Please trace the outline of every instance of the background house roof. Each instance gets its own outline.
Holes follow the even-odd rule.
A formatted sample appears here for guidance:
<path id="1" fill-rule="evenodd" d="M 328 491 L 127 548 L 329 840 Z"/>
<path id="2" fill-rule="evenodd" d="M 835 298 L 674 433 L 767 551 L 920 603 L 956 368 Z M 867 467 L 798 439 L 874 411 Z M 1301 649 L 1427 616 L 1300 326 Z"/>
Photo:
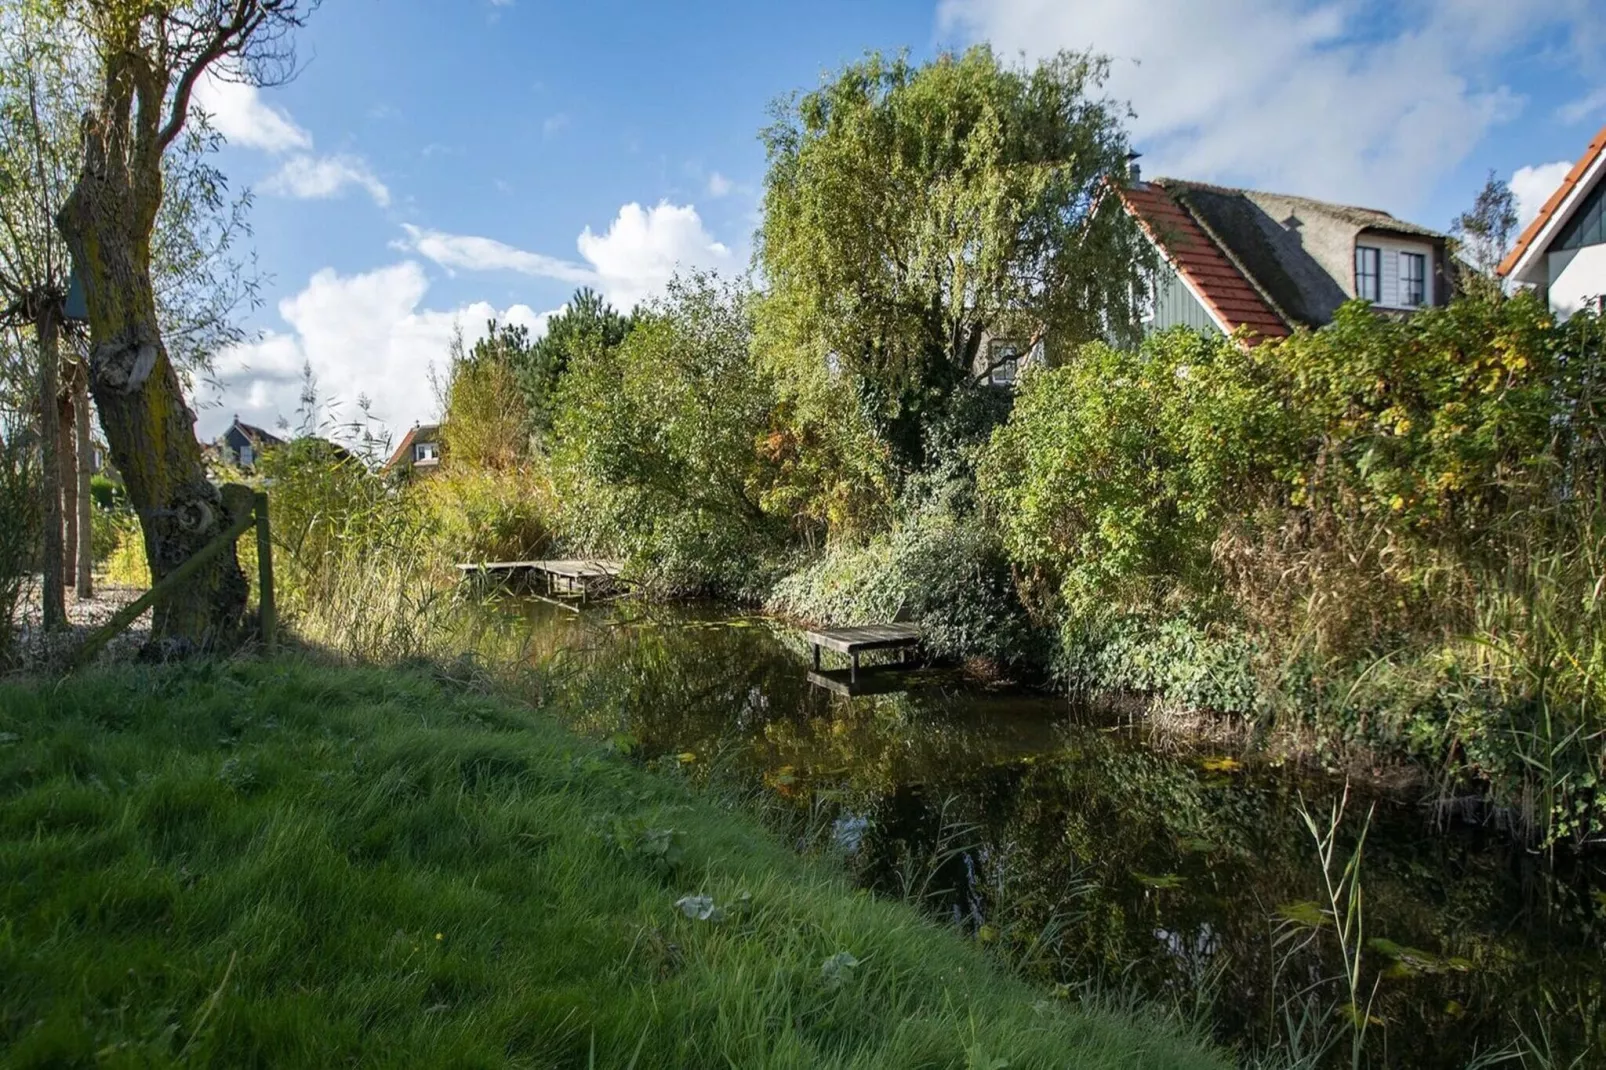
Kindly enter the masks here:
<path id="1" fill-rule="evenodd" d="M 1222 251 L 1162 184 L 1154 182 L 1136 184 L 1121 191 L 1122 200 L 1196 295 L 1229 334 L 1243 327 L 1262 337 L 1283 337 L 1291 333 L 1288 325 L 1240 269 Z"/>
<path id="2" fill-rule="evenodd" d="M 416 425 L 408 431 L 383 467 L 387 470 L 402 462 L 410 459 L 412 447 L 417 442 L 439 442 L 440 425 Z"/>
<path id="3" fill-rule="evenodd" d="M 264 447 L 283 445 L 284 440 L 262 428 L 242 422 L 236 416 L 231 429 L 237 430 L 259 448 Z"/>
<path id="4" fill-rule="evenodd" d="M 1507 276 L 1513 273 L 1556 214 L 1561 211 L 1594 163 L 1606 150 L 1606 127 L 1602 127 L 1558 187 L 1542 206 L 1539 212 L 1523 231 L 1509 253 L 1496 270 L 1498 275 Z"/>
<path id="5" fill-rule="evenodd" d="M 1444 234 L 1400 219 L 1380 210 L 1324 202 L 1303 197 L 1240 189 L 1162 177 L 1137 190 L 1140 215 L 1163 217 L 1184 237 L 1195 231 L 1229 264 L 1285 333 L 1296 323 L 1317 328 L 1329 322 L 1339 305 L 1353 297 L 1354 252 L 1358 237 L 1371 232 L 1443 243 Z M 1241 301 L 1242 293 L 1222 291 L 1219 272 L 1194 278 L 1190 270 L 1189 279 L 1209 296 Z M 1177 249 L 1162 236 L 1158 240 L 1180 267 L 1187 266 Z M 1260 326 L 1253 317 L 1243 322 L 1274 338 L 1279 333 Z"/>

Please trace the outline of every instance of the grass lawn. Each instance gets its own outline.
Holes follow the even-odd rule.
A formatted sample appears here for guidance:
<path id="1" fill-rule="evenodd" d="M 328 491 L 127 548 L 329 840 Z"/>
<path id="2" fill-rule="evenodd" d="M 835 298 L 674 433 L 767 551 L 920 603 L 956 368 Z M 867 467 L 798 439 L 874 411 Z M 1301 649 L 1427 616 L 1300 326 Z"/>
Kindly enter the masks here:
<path id="1" fill-rule="evenodd" d="M 901 905 L 873 900 L 777 843 L 752 820 L 695 798 L 681 783 L 641 771 L 534 712 L 411 671 L 337 668 L 292 659 L 116 669 L 65 681 L 0 684 L 0 1060 L 11 1066 L 222 1066 L 975 1067 L 979 1068 L 1223 1066 L 1223 1061 L 1158 1023 L 1083 1011 L 1014 980 L 969 945 Z"/>

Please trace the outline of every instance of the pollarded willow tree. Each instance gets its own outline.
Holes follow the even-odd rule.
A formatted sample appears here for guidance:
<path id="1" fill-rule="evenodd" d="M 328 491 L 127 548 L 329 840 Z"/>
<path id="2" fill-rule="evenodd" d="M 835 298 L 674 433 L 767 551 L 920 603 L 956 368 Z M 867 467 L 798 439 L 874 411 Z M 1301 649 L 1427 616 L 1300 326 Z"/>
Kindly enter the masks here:
<path id="1" fill-rule="evenodd" d="M 74 91 L 83 81 L 71 41 L 53 30 L 60 26 L 47 5 L 34 0 L 13 0 L 0 7 L 0 322 L 16 334 L 9 347 L 15 353 L 20 379 L 33 381 L 31 410 L 37 413 L 41 461 L 43 544 L 42 621 L 47 630 L 64 625 L 63 466 L 61 462 L 60 347 L 70 269 L 66 246 L 54 230 L 54 216 L 69 192 L 76 156 Z"/>
<path id="2" fill-rule="evenodd" d="M 158 581 L 218 536 L 231 522 L 218 490 L 208 482 L 178 368 L 162 335 L 153 245 L 164 204 L 164 158 L 186 135 L 196 83 L 210 70 L 265 85 L 285 80 L 293 69 L 291 38 L 318 0 L 55 0 L 68 20 L 93 46 L 97 60 L 97 94 L 82 119 L 82 168 L 56 220 L 84 283 L 90 329 L 90 385 L 113 458 L 140 518 L 152 577 Z M 238 630 L 247 598 L 246 582 L 233 551 L 222 555 L 155 611 L 154 636 L 183 647 L 227 642 Z"/>
<path id="3" fill-rule="evenodd" d="M 1135 334 L 1138 305 L 1155 256 L 1114 195 L 1130 171 L 1124 109 L 1101 94 L 1109 63 L 1091 54 L 1062 53 L 1033 67 L 1006 66 L 984 45 L 919 66 L 874 54 L 842 71 L 814 92 L 777 104 L 774 124 L 763 133 L 769 160 L 759 258 L 771 289 L 765 315 L 786 321 L 777 334 L 791 339 L 797 352 L 831 356 L 842 372 L 855 376 L 887 438 L 908 465 L 924 463 L 920 431 L 959 392 L 987 376 L 987 339 L 1008 339 L 1024 353 L 1043 340 L 1062 347 L 1097 338 Z"/>

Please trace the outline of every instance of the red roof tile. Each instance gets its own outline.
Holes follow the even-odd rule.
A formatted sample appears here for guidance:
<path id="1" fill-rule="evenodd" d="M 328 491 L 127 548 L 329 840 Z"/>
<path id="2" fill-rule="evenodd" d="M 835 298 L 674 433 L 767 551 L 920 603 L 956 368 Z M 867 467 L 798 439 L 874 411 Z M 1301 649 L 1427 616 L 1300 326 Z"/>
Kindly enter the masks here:
<path id="1" fill-rule="evenodd" d="M 1510 274 L 1531 245 L 1584 176 L 1594 162 L 1606 149 L 1606 127 L 1602 127 L 1559 186 L 1541 208 L 1538 214 L 1522 232 L 1513 248 L 1497 269 L 1497 275 L 1504 276 Z"/>
<path id="2" fill-rule="evenodd" d="M 1164 189 L 1152 183 L 1122 189 L 1123 202 L 1156 244 L 1230 333 L 1246 327 L 1258 339 L 1285 337 L 1291 334 L 1289 327 L 1183 207 Z"/>

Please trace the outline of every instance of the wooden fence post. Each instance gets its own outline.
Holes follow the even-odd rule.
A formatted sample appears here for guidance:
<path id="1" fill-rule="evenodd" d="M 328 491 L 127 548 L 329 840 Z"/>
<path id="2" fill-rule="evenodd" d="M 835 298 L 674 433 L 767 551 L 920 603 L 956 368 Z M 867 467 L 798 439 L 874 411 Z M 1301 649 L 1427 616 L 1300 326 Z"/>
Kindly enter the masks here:
<path id="1" fill-rule="evenodd" d="M 256 522 L 257 551 L 259 570 L 259 611 L 261 635 L 264 647 L 269 653 L 275 649 L 277 624 L 268 497 L 265 492 L 259 491 L 255 493 L 254 506 Z"/>

